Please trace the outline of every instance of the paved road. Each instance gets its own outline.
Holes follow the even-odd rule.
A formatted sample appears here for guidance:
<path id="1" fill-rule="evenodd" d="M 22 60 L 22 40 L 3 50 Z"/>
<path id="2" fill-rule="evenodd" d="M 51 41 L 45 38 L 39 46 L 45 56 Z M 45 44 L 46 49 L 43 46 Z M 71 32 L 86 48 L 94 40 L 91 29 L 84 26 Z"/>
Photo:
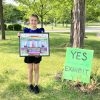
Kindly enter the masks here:
<path id="1" fill-rule="evenodd" d="M 95 27 L 97 26 L 93 27 L 87 27 L 85 28 L 85 32 L 91 32 L 100 33 L 100 27 Z M 65 29 L 67 30 L 63 29 L 65 30 L 46 30 L 46 32 L 70 32 L 70 28 Z"/>

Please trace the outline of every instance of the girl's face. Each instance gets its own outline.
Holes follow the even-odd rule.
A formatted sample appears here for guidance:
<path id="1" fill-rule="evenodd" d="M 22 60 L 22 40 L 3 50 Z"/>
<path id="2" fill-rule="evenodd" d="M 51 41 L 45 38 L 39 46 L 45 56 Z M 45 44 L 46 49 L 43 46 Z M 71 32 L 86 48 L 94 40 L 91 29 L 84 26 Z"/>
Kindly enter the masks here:
<path id="1" fill-rule="evenodd" d="M 36 17 L 32 16 L 29 18 L 29 22 L 31 26 L 32 27 L 37 27 L 38 21 L 38 19 Z"/>

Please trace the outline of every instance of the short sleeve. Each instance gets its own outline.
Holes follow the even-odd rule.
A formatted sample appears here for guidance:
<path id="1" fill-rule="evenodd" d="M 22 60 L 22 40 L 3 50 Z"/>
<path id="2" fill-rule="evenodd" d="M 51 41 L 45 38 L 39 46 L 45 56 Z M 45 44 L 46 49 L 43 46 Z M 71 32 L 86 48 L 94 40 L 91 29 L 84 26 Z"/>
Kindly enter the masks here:
<path id="1" fill-rule="evenodd" d="M 29 33 L 29 28 L 25 28 L 23 29 L 24 33 Z"/>
<path id="2" fill-rule="evenodd" d="M 43 28 L 41 28 L 41 33 L 44 33 L 45 31 L 45 29 Z"/>

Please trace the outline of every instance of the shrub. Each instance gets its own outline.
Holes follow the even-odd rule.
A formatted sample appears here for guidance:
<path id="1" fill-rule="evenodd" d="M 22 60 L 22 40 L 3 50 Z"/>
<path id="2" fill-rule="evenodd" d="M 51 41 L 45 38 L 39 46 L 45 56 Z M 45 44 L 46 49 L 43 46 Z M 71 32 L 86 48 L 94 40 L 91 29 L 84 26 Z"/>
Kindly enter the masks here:
<path id="1" fill-rule="evenodd" d="M 22 26 L 19 24 L 14 24 L 14 30 L 17 31 L 21 31 L 22 30 Z"/>
<path id="2" fill-rule="evenodd" d="M 8 30 L 13 30 L 14 29 L 14 25 L 8 25 Z"/>

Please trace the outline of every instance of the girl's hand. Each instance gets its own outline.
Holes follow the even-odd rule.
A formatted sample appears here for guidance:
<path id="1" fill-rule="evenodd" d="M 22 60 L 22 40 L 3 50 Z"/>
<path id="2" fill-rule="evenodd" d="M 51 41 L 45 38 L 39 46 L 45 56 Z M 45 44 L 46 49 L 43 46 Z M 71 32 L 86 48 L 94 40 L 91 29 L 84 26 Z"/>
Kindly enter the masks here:
<path id="1" fill-rule="evenodd" d="M 17 36 L 20 37 L 20 32 L 18 32 Z"/>

